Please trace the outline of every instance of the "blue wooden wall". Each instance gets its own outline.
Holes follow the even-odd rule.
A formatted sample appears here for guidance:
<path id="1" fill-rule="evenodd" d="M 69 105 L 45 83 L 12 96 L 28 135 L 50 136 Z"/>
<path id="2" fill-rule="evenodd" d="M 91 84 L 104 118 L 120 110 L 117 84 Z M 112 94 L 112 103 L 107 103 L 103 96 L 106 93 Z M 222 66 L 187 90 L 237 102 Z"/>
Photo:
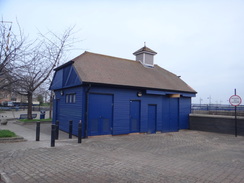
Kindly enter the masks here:
<path id="1" fill-rule="evenodd" d="M 112 129 L 110 134 L 116 135 L 123 134 L 127 134 L 136 131 L 131 131 L 130 117 L 131 107 L 130 105 L 131 101 L 140 101 L 140 126 L 138 132 L 143 133 L 149 132 L 150 126 L 148 126 L 148 106 L 152 105 L 156 106 L 156 131 L 169 132 L 177 131 L 180 129 L 187 129 L 189 126 L 189 121 L 188 116 L 190 112 L 191 97 L 170 98 L 166 95 L 150 95 L 142 91 L 142 97 L 137 97 L 137 92 L 142 90 L 98 87 L 91 87 L 88 96 L 88 116 L 88 135 L 102 135 L 99 133 L 90 133 L 89 129 L 91 129 L 89 125 L 94 118 L 90 115 L 92 114 L 97 115 L 98 107 L 102 106 L 100 97 L 99 101 L 94 100 L 94 96 L 98 95 L 103 96 L 111 95 L 113 99 L 112 108 L 113 113 L 111 119 L 111 127 Z M 81 86 L 79 87 L 71 88 L 63 90 L 63 95 L 60 94 L 60 90 L 56 91 L 56 98 L 54 104 L 54 120 L 60 120 L 60 129 L 68 132 L 69 119 L 74 121 L 74 134 L 77 135 L 77 128 L 79 120 L 82 120 L 83 124 L 83 137 L 84 135 L 85 126 L 86 98 L 86 88 Z M 65 96 L 70 93 L 76 93 L 76 103 L 65 103 Z"/>
<path id="2" fill-rule="evenodd" d="M 79 87 L 75 88 L 71 88 L 63 90 L 63 94 L 62 96 L 60 90 L 56 91 L 55 94 L 55 98 L 53 104 L 54 104 L 53 109 L 53 123 L 57 120 L 59 120 L 60 124 L 60 129 L 64 131 L 68 132 L 69 126 L 69 121 L 72 120 L 73 122 L 73 132 L 76 136 L 78 134 L 77 127 L 78 129 L 78 124 L 79 120 L 80 120 L 84 121 L 84 117 L 83 108 L 84 104 L 83 99 L 83 89 L 82 87 Z M 76 95 L 76 102 L 74 103 L 66 103 L 66 101 L 65 99 L 67 94 L 73 94 L 75 93 Z"/>
<path id="3" fill-rule="evenodd" d="M 77 74 L 76 71 L 72 65 L 69 65 L 65 67 L 56 71 L 53 78 L 51 85 L 49 89 L 52 90 L 62 89 L 65 88 L 77 86 L 81 85 L 82 83 Z"/>

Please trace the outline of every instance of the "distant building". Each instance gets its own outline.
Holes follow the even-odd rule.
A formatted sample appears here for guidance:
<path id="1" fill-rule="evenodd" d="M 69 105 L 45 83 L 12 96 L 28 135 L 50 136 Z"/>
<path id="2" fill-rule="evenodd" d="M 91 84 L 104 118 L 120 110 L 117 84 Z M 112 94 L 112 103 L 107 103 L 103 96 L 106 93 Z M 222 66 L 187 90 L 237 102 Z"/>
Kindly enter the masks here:
<path id="1" fill-rule="evenodd" d="M 83 137 L 98 135 L 114 135 L 134 133 L 145 133 L 168 132 L 177 131 L 181 129 L 187 129 L 189 124 L 189 115 L 191 108 L 191 97 L 195 96 L 196 92 L 176 75 L 154 64 L 154 57 L 157 53 L 145 46 L 135 52 L 136 60 L 131 60 L 87 52 L 85 52 L 79 56 L 59 67 L 55 69 L 55 74 L 50 87 L 55 93 L 53 113 L 53 121 L 60 120 L 60 130 L 68 131 L 69 125 L 69 120 L 73 120 L 74 126 L 73 133 L 77 136 L 77 127 L 80 119 L 83 123 L 83 128 L 82 133 Z"/>
<path id="2" fill-rule="evenodd" d="M 21 103 L 19 102 L 26 103 L 27 101 L 27 97 L 20 95 L 18 93 L 7 90 L 1 90 L 0 93 L 0 104 L 5 105 L 8 103 L 6 102 L 17 102 Z"/>
<path id="3" fill-rule="evenodd" d="M 17 92 L 11 91 L 12 90 L 8 90 L 4 89 L 6 90 L 1 90 L 0 93 L 0 105 L 6 106 L 10 106 L 27 104 L 28 102 L 27 96 L 23 95 L 21 95 Z M 33 98 L 33 104 L 38 105 L 39 105 L 39 103 L 36 98 Z"/>

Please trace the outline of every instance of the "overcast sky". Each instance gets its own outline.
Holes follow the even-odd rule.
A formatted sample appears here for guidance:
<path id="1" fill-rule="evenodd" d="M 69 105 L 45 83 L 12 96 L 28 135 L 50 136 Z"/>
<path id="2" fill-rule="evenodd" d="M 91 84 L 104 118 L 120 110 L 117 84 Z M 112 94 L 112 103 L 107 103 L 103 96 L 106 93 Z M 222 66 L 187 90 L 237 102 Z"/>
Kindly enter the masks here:
<path id="1" fill-rule="evenodd" d="M 0 9 L 1 19 L 13 22 L 13 27 L 16 26 L 16 17 L 24 32 L 30 37 L 35 36 L 38 31 L 45 32 L 49 30 L 60 33 L 69 27 L 75 25 L 76 30 L 80 30 L 75 36 L 83 41 L 74 46 L 80 50 L 75 50 L 69 53 L 67 61 L 87 51 L 130 59 L 135 59 L 133 52 L 143 47 L 145 41 L 147 46 L 158 53 L 155 57 L 155 63 L 179 76 L 187 83 L 198 92 L 197 96 L 193 99 L 193 103 L 199 103 L 202 98 L 201 103 L 210 103 L 209 97 L 211 96 L 211 103 L 216 104 L 228 104 L 228 99 L 234 93 L 234 89 L 237 88 L 237 94 L 244 99 L 244 0 L 146 0 L 88 0 L 51 0 L 0 0 Z"/>

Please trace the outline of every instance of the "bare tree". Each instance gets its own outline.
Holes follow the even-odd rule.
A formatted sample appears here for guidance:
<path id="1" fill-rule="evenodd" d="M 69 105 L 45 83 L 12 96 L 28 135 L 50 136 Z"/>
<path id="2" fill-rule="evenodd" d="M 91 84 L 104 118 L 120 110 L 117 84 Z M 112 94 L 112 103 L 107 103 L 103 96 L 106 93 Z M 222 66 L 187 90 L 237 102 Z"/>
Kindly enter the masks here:
<path id="1" fill-rule="evenodd" d="M 6 21 L 0 21 L 0 89 L 3 90 L 9 90 L 9 89 L 13 83 L 17 81 L 17 79 L 15 76 L 15 69 L 19 66 L 19 62 L 18 61 L 22 55 L 23 49 L 24 44 L 25 40 L 21 31 L 20 26 L 18 26 L 19 30 L 19 35 L 15 34 L 12 30 L 12 22 Z"/>
<path id="2" fill-rule="evenodd" d="M 74 27 L 66 29 L 62 35 L 63 36 L 59 36 L 51 31 L 46 34 L 40 34 L 40 38 L 35 41 L 25 54 L 21 61 L 22 61 L 22 67 L 19 67 L 17 72 L 18 74 L 18 80 L 19 94 L 27 96 L 28 100 L 28 119 L 32 119 L 32 110 L 33 92 L 48 79 L 54 68 L 58 66 L 63 56 L 65 51 L 66 51 L 70 48 L 72 43 L 70 39 Z"/>

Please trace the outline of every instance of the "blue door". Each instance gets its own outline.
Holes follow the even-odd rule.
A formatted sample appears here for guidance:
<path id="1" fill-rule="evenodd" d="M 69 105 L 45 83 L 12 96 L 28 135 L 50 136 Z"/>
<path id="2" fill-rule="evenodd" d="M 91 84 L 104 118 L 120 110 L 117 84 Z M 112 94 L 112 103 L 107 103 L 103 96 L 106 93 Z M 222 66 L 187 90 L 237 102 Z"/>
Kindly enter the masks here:
<path id="1" fill-rule="evenodd" d="M 182 96 L 179 100 L 180 104 L 179 105 L 180 112 L 179 113 L 180 117 L 179 118 L 179 129 L 188 129 L 189 127 L 189 115 L 191 112 L 191 98 L 183 97 Z"/>
<path id="2" fill-rule="evenodd" d="M 140 132 L 140 101 L 130 101 L 130 133 Z"/>
<path id="3" fill-rule="evenodd" d="M 171 98 L 170 101 L 170 126 L 169 124 L 170 128 L 170 131 L 178 131 L 179 129 L 179 99 L 177 98 Z"/>
<path id="4" fill-rule="evenodd" d="M 148 105 L 148 133 L 156 133 L 156 127 L 157 111 L 157 106 L 155 105 Z"/>
<path id="5" fill-rule="evenodd" d="M 113 106 L 113 97 L 112 95 L 98 94 L 89 94 L 88 114 L 88 134 L 89 136 L 98 135 L 107 135 L 112 133 L 112 126 Z"/>

